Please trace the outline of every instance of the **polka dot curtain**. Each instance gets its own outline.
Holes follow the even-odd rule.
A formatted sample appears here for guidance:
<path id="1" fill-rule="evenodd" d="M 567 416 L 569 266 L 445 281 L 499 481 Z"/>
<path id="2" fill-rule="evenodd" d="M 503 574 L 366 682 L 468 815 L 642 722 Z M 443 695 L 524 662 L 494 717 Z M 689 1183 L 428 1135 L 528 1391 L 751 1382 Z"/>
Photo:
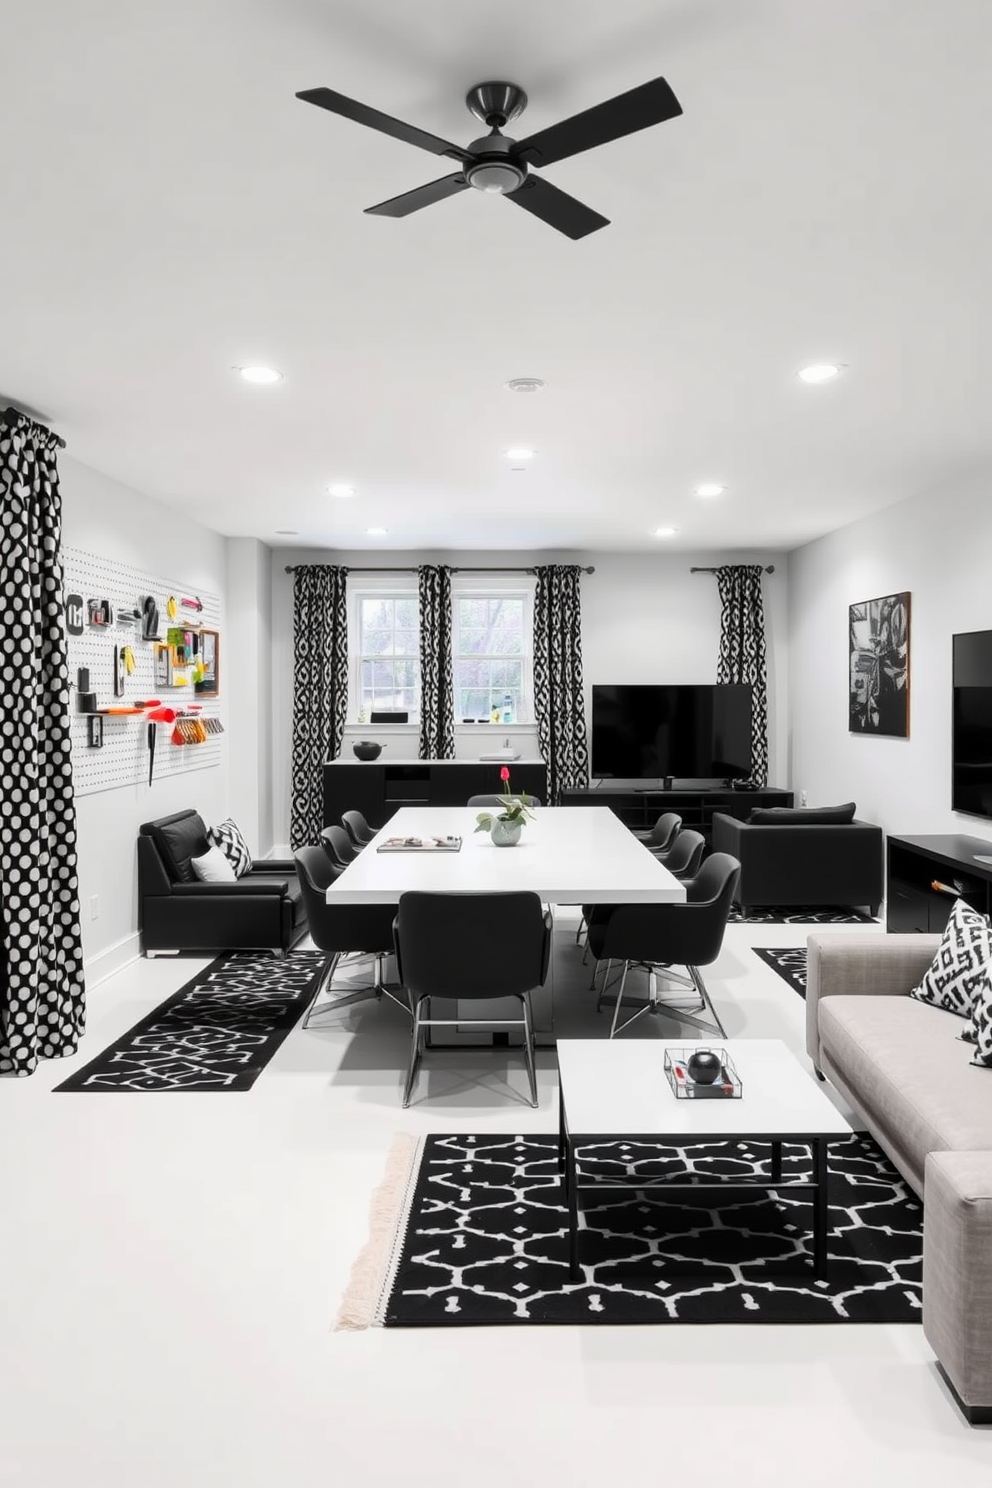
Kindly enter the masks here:
<path id="1" fill-rule="evenodd" d="M 69 685 L 64 625 L 61 550 L 61 501 L 58 482 L 56 437 L 23 415 L 9 412 L 0 424 L 0 597 L 4 613 L 0 634 L 0 763 L 3 781 L 0 821 L 0 1075 L 31 1075 L 40 1060 L 74 1053 L 83 1029 L 85 1000 L 76 861 L 76 831 L 69 735 Z"/>

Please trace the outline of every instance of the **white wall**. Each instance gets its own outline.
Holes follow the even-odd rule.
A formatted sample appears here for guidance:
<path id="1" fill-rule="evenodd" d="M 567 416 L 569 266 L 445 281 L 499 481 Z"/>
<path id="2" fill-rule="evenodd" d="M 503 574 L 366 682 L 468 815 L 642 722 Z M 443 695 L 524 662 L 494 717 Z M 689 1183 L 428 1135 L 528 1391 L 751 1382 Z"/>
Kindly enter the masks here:
<path id="1" fill-rule="evenodd" d="M 692 565 L 774 562 L 777 572 L 764 578 L 769 677 L 770 783 L 787 787 L 788 689 L 787 645 L 788 561 L 783 555 L 718 551 L 677 554 L 503 553 L 491 552 L 391 552 L 382 562 L 397 567 L 441 562 L 464 567 L 522 567 L 551 562 L 593 564 L 597 572 L 582 578 L 584 678 L 588 700 L 593 683 L 703 682 L 715 680 L 720 628 L 720 608 L 714 576 L 689 573 Z M 295 563 L 337 563 L 361 569 L 375 563 L 370 553 L 285 549 L 274 551 L 272 559 L 273 827 L 276 843 L 289 842 L 292 693 L 292 578 L 284 568 Z M 389 742 L 390 757 L 416 757 L 416 731 L 384 734 L 366 725 L 346 732 L 344 750 L 358 735 Z M 456 753 L 458 758 L 479 758 L 478 732 L 456 730 Z M 536 731 L 518 727 L 512 731 L 514 745 L 525 755 L 536 754 Z"/>
<path id="2" fill-rule="evenodd" d="M 877 822 L 893 834 L 956 832 L 987 839 L 992 837 L 992 822 L 951 811 L 951 638 L 954 633 L 992 628 L 992 508 L 989 473 L 950 488 L 908 500 L 794 551 L 790 556 L 791 601 L 789 614 L 792 782 L 796 792 L 807 789 L 811 805 L 856 800 L 859 817 Z M 911 593 L 910 666 L 910 736 L 905 740 L 855 735 L 848 732 L 848 606 L 854 602 L 907 590 Z"/>
<path id="3" fill-rule="evenodd" d="M 229 756 L 230 812 L 256 856 L 263 856 L 272 846 L 271 610 L 271 550 L 263 543 L 251 537 L 227 538 L 227 635 L 222 637 L 221 678 L 231 747 Z"/>
<path id="4" fill-rule="evenodd" d="M 136 836 L 139 823 L 193 805 L 208 821 L 224 817 L 228 809 L 227 749 L 223 750 L 220 766 L 191 772 L 188 777 L 158 777 L 150 788 L 146 782 L 77 798 L 78 852 L 84 953 L 91 985 L 137 954 Z M 66 545 L 93 552 L 154 572 L 183 574 L 189 591 L 209 590 L 220 595 L 224 615 L 225 575 L 225 539 L 197 522 L 61 454 L 59 464 L 63 509 L 63 541 Z M 98 919 L 90 919 L 92 896 L 99 898 Z M 225 620 L 221 624 L 221 667 L 224 663 Z"/>

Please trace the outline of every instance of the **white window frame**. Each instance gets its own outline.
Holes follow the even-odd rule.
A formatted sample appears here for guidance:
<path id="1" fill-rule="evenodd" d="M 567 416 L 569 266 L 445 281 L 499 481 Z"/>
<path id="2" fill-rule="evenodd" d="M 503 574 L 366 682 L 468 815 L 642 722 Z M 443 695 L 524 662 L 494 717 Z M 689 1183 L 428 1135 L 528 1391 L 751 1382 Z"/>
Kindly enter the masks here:
<path id="1" fill-rule="evenodd" d="M 408 580 L 402 575 L 383 575 L 369 574 L 349 574 L 347 579 L 348 607 L 349 694 L 347 716 L 349 723 L 358 723 L 361 704 L 361 666 L 362 656 L 360 648 L 361 630 L 360 610 L 361 602 L 368 599 L 418 599 L 417 577 L 413 573 Z M 409 713 L 409 725 L 419 724 L 420 670 L 419 654 L 413 658 L 415 665 L 415 685 L 417 704 Z M 374 725 L 377 729 L 387 725 Z M 419 635 L 419 613 L 417 627 Z"/>
<path id="2" fill-rule="evenodd" d="M 533 608 L 535 581 L 530 575 L 507 575 L 504 579 L 497 575 L 466 575 L 452 574 L 452 664 L 454 668 L 460 656 L 458 648 L 458 618 L 457 603 L 459 599 L 521 599 L 523 603 L 523 649 L 520 655 L 522 674 L 520 705 L 514 724 L 531 724 L 534 718 L 533 695 Z M 455 724 L 457 729 L 461 721 L 456 710 Z M 504 656 L 492 659 L 498 660 L 517 659 Z"/>

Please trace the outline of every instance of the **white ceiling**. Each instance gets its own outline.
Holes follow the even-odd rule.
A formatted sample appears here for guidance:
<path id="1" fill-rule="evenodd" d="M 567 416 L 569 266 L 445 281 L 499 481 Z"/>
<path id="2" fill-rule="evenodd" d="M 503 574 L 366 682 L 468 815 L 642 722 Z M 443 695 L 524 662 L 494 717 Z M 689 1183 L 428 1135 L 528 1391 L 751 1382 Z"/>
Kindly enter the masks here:
<path id="1" fill-rule="evenodd" d="M 787 548 L 992 459 L 985 349 L 992 313 L 989 56 L 992 51 L 991 0 L 328 0 L 35 0 L 5 9 L 0 57 L 0 395 L 38 410 L 67 438 L 70 455 L 221 530 L 299 546 L 658 550 L 648 531 L 664 522 L 680 528 L 670 548 Z M 491 77 L 522 84 L 531 106 L 510 132 L 517 138 L 662 74 L 684 105 L 684 117 L 548 168 L 547 178 L 611 218 L 612 226 L 574 243 L 508 203 L 470 191 L 401 221 L 366 217 L 361 209 L 446 173 L 449 163 L 296 100 L 296 90 L 325 85 L 463 144 L 481 131 L 462 103 L 468 86 Z M 794 369 L 825 357 L 849 364 L 844 379 L 822 389 L 801 385 Z M 277 389 L 247 388 L 230 369 L 257 361 L 282 369 Z M 510 473 L 500 450 L 523 441 L 540 452 L 526 473 Z M 513 397 L 501 384 L 523 373 L 547 379 L 546 393 Z M 329 480 L 352 479 L 362 494 L 348 503 L 323 494 Z M 709 478 L 730 487 L 717 502 L 694 499 L 691 487 Z"/>

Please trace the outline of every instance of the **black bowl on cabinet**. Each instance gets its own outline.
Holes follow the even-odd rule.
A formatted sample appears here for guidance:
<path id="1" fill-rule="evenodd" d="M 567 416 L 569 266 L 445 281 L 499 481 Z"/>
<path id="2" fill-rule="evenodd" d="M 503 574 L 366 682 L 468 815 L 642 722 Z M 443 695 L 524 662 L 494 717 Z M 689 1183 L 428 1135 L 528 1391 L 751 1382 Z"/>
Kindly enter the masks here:
<path id="1" fill-rule="evenodd" d="M 360 761 L 371 761 L 376 759 L 382 751 L 383 745 L 373 741 L 358 741 L 353 744 L 353 752 Z"/>

